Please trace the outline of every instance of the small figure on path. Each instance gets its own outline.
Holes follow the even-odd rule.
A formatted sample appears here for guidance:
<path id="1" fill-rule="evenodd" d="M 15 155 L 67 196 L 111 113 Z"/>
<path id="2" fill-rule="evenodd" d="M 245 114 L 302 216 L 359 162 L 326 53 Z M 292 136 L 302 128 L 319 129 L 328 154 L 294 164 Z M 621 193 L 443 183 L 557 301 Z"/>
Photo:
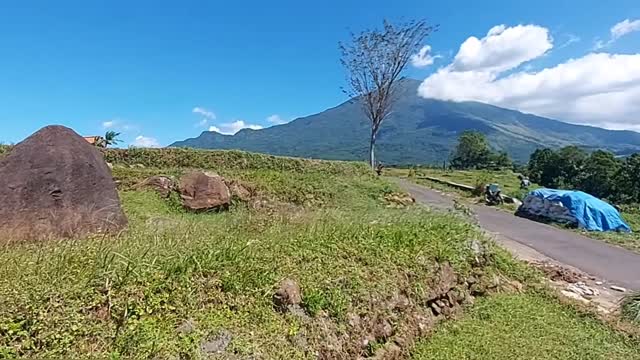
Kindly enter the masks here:
<path id="1" fill-rule="evenodd" d="M 523 189 L 528 189 L 530 185 L 530 180 L 526 177 L 520 174 L 519 173 L 518 178 L 520 181 L 520 188 Z"/>

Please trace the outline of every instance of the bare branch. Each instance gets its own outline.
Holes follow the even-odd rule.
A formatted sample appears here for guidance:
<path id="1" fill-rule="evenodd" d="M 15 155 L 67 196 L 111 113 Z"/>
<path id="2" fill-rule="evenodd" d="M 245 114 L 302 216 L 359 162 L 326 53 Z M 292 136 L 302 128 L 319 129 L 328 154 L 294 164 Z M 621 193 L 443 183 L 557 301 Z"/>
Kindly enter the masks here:
<path id="1" fill-rule="evenodd" d="M 385 20 L 382 29 L 366 30 L 358 34 L 351 33 L 351 42 L 338 44 L 341 51 L 341 63 L 345 69 L 347 80 L 347 88 L 342 90 L 355 101 L 359 102 L 366 116 L 371 122 L 371 145 L 370 149 L 371 165 L 376 166 L 373 151 L 376 136 L 381 124 L 391 112 L 395 99 L 395 85 L 410 59 L 411 55 L 417 52 L 422 45 L 423 40 L 433 32 L 437 30 L 437 26 L 429 26 L 425 20 L 410 21 L 398 24 Z"/>

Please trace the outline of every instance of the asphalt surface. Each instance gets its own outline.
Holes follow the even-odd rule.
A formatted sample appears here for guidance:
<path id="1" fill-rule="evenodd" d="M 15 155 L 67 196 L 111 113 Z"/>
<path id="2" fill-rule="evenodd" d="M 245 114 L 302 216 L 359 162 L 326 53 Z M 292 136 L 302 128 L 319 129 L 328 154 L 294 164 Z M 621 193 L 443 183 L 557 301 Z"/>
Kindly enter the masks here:
<path id="1" fill-rule="evenodd" d="M 598 278 L 606 280 L 629 289 L 640 290 L 640 255 L 624 249 L 565 230 L 517 217 L 507 212 L 480 205 L 470 207 L 476 215 L 481 227 L 488 231 L 510 239 L 533 249 L 557 261 L 572 266 Z M 397 182 L 415 198 L 417 202 L 434 208 L 444 209 L 453 207 L 452 199 L 428 188 L 401 179 Z"/>

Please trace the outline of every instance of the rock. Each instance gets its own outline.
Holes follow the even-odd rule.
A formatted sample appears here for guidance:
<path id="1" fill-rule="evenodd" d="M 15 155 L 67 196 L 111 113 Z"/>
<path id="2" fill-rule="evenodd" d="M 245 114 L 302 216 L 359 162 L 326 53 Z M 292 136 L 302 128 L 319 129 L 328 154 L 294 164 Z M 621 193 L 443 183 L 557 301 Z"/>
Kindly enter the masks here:
<path id="1" fill-rule="evenodd" d="M 197 325 L 196 321 L 192 319 L 188 319 L 181 323 L 176 329 L 176 330 L 179 334 L 186 335 L 195 331 Z"/>
<path id="2" fill-rule="evenodd" d="M 482 244 L 477 240 L 473 239 L 470 243 L 470 247 L 476 257 L 480 257 L 484 255 L 485 251 L 485 250 Z"/>
<path id="3" fill-rule="evenodd" d="M 361 319 L 359 315 L 354 313 L 348 313 L 347 316 L 347 324 L 351 327 L 353 328 L 358 327 L 361 325 Z"/>
<path id="4" fill-rule="evenodd" d="M 163 197 L 167 198 L 176 187 L 175 182 L 172 178 L 162 175 L 156 175 L 150 177 L 146 179 L 136 187 L 141 188 L 149 188 L 154 190 L 160 194 Z"/>
<path id="5" fill-rule="evenodd" d="M 380 319 L 376 324 L 374 330 L 374 334 L 375 338 L 380 339 L 386 339 L 390 338 L 393 334 L 393 327 L 390 322 L 384 319 Z"/>
<path id="6" fill-rule="evenodd" d="M 604 284 L 604 282 L 602 281 L 596 281 L 595 284 L 599 286 Z"/>
<path id="7" fill-rule="evenodd" d="M 304 322 L 308 322 L 312 320 L 312 319 L 307 313 L 304 308 L 303 308 L 299 305 L 295 304 L 297 305 L 291 305 L 287 306 L 287 309 L 290 314 L 297 317 Z"/>
<path id="8" fill-rule="evenodd" d="M 566 289 L 566 290 L 577 294 L 588 299 L 590 299 L 594 297 L 599 296 L 600 292 L 596 289 L 588 286 L 583 282 L 579 282 L 574 284 L 569 284 Z"/>
<path id="9" fill-rule="evenodd" d="M 0 161 L 0 178 L 2 182 L 0 189 L 0 234 L 21 240 L 68 237 L 75 237 L 98 232 L 116 232 L 125 228 L 127 224 L 127 220 L 121 208 L 115 182 L 101 152 L 72 130 L 62 126 L 47 126 L 15 146 L 9 154 Z"/>
<path id="10" fill-rule="evenodd" d="M 434 315 L 438 315 L 440 314 L 442 310 L 436 303 L 432 303 L 430 306 L 432 308 Z"/>
<path id="11" fill-rule="evenodd" d="M 184 207 L 190 210 L 197 211 L 202 211 L 224 209 L 228 208 L 231 201 L 231 195 L 229 189 L 225 183 L 223 178 L 219 176 L 198 171 L 194 171 L 187 174 L 182 177 L 179 182 L 179 191 Z"/>
<path id="12" fill-rule="evenodd" d="M 609 287 L 611 288 L 610 289 L 620 292 L 626 292 L 627 290 L 625 288 L 613 285 Z"/>
<path id="13" fill-rule="evenodd" d="M 229 189 L 231 193 L 232 197 L 236 198 L 241 201 L 246 202 L 250 201 L 253 196 L 253 190 L 236 180 L 226 182 Z"/>
<path id="14" fill-rule="evenodd" d="M 285 279 L 280 283 L 279 287 L 274 294 L 272 298 L 274 306 L 278 311 L 283 312 L 287 312 L 290 306 L 299 305 L 302 301 L 301 291 L 299 285 L 293 280 L 289 279 Z"/>
<path id="15" fill-rule="evenodd" d="M 450 290 L 456 286 L 457 282 L 457 277 L 454 270 L 449 263 L 443 263 L 445 264 L 440 264 L 436 276 L 436 281 L 434 285 L 431 290 L 427 300 L 433 300 L 445 294 Z"/>
<path id="16" fill-rule="evenodd" d="M 393 298 L 391 299 L 390 304 L 391 309 L 401 311 L 406 309 L 410 307 L 411 303 L 409 299 L 405 296 L 401 294 L 395 294 Z"/>
<path id="17" fill-rule="evenodd" d="M 231 335 L 227 330 L 223 330 L 216 336 L 202 343 L 200 347 L 201 351 L 206 355 L 217 354 L 223 354 L 230 343 L 232 339 Z"/>
<path id="18" fill-rule="evenodd" d="M 561 290 L 561 293 L 568 298 L 570 298 L 587 304 L 591 302 L 587 299 L 586 299 L 580 295 L 570 291 L 565 290 Z"/>

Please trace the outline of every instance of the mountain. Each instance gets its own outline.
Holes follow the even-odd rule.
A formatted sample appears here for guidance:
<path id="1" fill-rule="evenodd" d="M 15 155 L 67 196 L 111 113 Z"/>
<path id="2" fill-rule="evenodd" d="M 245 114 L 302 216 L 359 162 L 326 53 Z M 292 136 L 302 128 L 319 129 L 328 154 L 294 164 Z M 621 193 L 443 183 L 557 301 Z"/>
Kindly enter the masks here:
<path id="1" fill-rule="evenodd" d="M 477 102 L 452 102 L 420 98 L 416 92 L 421 81 L 403 78 L 399 83 L 399 99 L 392 114 L 385 120 L 379 132 L 376 150 L 378 159 L 387 164 L 438 164 L 448 158 L 461 132 L 470 129 L 485 133 L 494 149 L 507 151 L 516 161 L 525 162 L 536 148 L 577 145 L 586 149 L 607 149 L 619 155 L 640 151 L 640 133 L 629 131 L 614 131 L 590 126 L 576 125 Z M 177 142 L 169 146 L 214 149 L 236 149 L 280 155 L 339 160 L 366 160 L 367 156 L 370 125 L 358 104 L 348 101 L 340 105 L 317 114 L 297 119 L 289 123 L 259 130 L 244 129 L 233 135 L 224 135 L 214 132 L 203 132 L 199 137 Z"/>

